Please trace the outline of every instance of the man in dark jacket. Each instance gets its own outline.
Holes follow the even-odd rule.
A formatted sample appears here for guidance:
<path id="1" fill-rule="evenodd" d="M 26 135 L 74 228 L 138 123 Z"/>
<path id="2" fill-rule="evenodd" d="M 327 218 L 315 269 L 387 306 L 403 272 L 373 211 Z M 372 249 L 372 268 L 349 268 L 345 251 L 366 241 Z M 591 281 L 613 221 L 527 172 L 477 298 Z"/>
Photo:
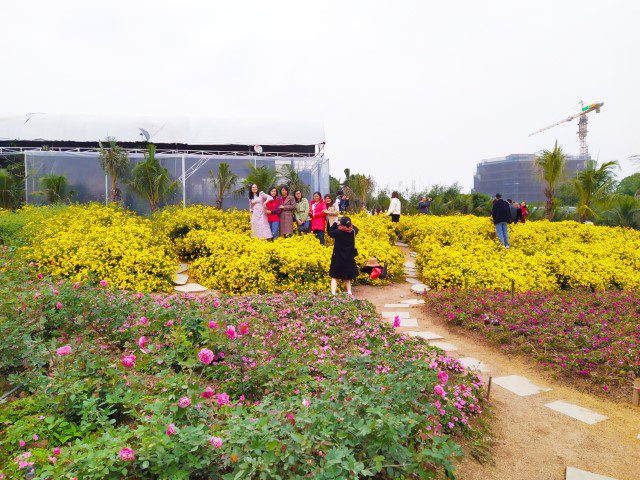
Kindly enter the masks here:
<path id="1" fill-rule="evenodd" d="M 424 214 L 429 214 L 429 208 L 432 200 L 430 196 L 427 200 L 427 197 L 422 197 L 421 201 L 418 204 L 419 211 Z"/>
<path id="2" fill-rule="evenodd" d="M 517 207 L 511 199 L 507 199 L 507 203 L 509 204 L 510 214 L 510 222 L 508 223 L 516 223 L 517 221 Z"/>
<path id="3" fill-rule="evenodd" d="M 500 241 L 506 248 L 510 248 L 507 227 L 507 223 L 511 222 L 511 211 L 509 203 L 503 200 L 501 194 L 497 193 L 492 207 L 492 218 L 495 225 L 497 235 Z"/>

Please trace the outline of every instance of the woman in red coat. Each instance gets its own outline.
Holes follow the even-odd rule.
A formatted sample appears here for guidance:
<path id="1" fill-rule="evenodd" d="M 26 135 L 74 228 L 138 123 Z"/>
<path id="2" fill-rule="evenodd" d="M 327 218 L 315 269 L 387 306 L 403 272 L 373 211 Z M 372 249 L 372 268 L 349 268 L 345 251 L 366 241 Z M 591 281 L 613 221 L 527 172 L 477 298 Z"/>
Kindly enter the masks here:
<path id="1" fill-rule="evenodd" d="M 266 206 L 267 219 L 271 230 L 273 240 L 278 239 L 280 221 L 281 205 L 281 199 L 279 199 L 277 195 L 277 191 L 276 187 L 272 187 L 269 191 L 269 196 L 271 196 L 272 200 L 267 202 L 265 206 Z"/>
<path id="2" fill-rule="evenodd" d="M 324 212 L 327 207 L 325 203 L 322 199 L 320 192 L 315 192 L 313 195 L 313 200 L 310 206 L 311 229 L 319 240 L 321 245 L 324 245 L 325 237 L 325 231 L 326 215 Z"/>
<path id="3" fill-rule="evenodd" d="M 521 223 L 525 223 L 527 217 L 529 213 L 528 214 L 528 209 L 526 203 L 524 201 L 520 203 L 520 207 L 522 212 L 521 219 Z"/>

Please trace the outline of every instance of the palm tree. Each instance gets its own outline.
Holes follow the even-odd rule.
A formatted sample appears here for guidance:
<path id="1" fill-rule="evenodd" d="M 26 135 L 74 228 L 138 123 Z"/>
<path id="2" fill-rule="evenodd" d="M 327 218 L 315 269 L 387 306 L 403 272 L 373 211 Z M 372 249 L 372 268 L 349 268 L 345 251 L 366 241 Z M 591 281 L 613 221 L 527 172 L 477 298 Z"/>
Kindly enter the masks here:
<path id="1" fill-rule="evenodd" d="M 136 193 L 148 201 L 152 214 L 157 209 L 161 201 L 174 193 L 178 187 L 178 181 L 172 181 L 168 170 L 160 164 L 155 155 L 156 148 L 153 144 L 149 144 L 143 161 L 135 165 L 132 171 L 132 175 L 131 186 Z"/>
<path id="2" fill-rule="evenodd" d="M 211 179 L 216 199 L 216 207 L 222 210 L 224 195 L 229 191 L 233 191 L 236 189 L 239 179 L 238 175 L 231 171 L 230 166 L 228 163 L 223 162 L 219 164 L 216 174 L 214 174 L 212 170 L 209 170 L 209 175 Z"/>
<path id="3" fill-rule="evenodd" d="M 290 165 L 286 165 L 283 172 L 281 174 L 281 178 L 283 182 L 287 185 L 292 194 L 297 190 L 301 191 L 303 197 L 308 197 L 310 193 L 310 186 L 304 182 L 297 171 Z"/>
<path id="4" fill-rule="evenodd" d="M 627 227 L 638 229 L 640 228 L 640 201 L 632 196 L 628 195 L 615 195 L 611 202 L 611 208 L 603 213 L 603 217 L 608 225 Z"/>
<path id="5" fill-rule="evenodd" d="M 106 141 L 109 145 L 105 148 L 102 142 L 99 142 L 100 148 L 99 153 L 100 165 L 103 170 L 111 179 L 111 188 L 110 193 L 111 201 L 118 203 L 122 202 L 121 192 L 117 184 L 118 180 L 126 177 L 130 167 L 130 161 L 129 156 L 125 149 L 117 145 L 115 138 L 111 137 L 107 137 Z"/>
<path id="6" fill-rule="evenodd" d="M 44 196 L 48 204 L 57 204 L 67 200 L 68 199 L 67 188 L 67 178 L 63 175 L 57 175 L 52 173 L 52 174 L 45 175 L 40 178 L 40 183 L 41 191 L 38 193 Z"/>
<path id="7" fill-rule="evenodd" d="M 536 157 L 534 161 L 539 171 L 541 178 L 548 183 L 545 189 L 546 203 L 546 218 L 551 220 L 553 213 L 554 206 L 555 188 L 563 173 L 566 159 L 566 156 L 556 141 L 553 151 L 544 150 L 541 155 Z"/>
<path id="8" fill-rule="evenodd" d="M 275 185 L 278 179 L 278 174 L 275 169 L 273 169 L 265 165 L 261 166 L 255 166 L 248 163 L 249 173 L 242 181 L 242 186 L 237 191 L 238 195 L 247 191 L 253 184 L 257 185 L 259 191 L 267 192 L 270 187 Z"/>
<path id="9" fill-rule="evenodd" d="M 358 211 L 366 207 L 367 200 L 370 198 L 375 188 L 375 183 L 372 177 L 361 174 L 351 174 L 347 183 L 345 183 L 345 193 L 355 202 L 351 205 L 354 211 Z"/>
<path id="10" fill-rule="evenodd" d="M 10 209 L 15 208 L 19 205 L 21 197 L 22 190 L 20 184 L 19 179 L 7 169 L 0 169 L 0 208 Z"/>
<path id="11" fill-rule="evenodd" d="M 606 162 L 599 166 L 596 160 L 589 160 L 585 169 L 577 173 L 572 182 L 579 199 L 577 209 L 580 222 L 584 223 L 588 217 L 596 217 L 597 215 L 593 208 L 593 204 L 603 200 L 613 191 L 615 177 L 614 168 L 618 166 L 618 161 L 612 161 Z"/>

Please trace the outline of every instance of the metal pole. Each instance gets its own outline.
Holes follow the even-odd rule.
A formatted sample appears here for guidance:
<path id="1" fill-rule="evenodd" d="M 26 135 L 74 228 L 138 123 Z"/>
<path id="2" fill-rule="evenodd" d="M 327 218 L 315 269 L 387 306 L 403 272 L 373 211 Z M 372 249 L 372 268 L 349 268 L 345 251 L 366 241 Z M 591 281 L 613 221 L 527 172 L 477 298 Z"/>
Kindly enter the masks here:
<path id="1" fill-rule="evenodd" d="M 108 187 L 108 176 L 109 175 L 105 174 L 105 205 L 108 205 L 109 198 Z"/>
<path id="2" fill-rule="evenodd" d="M 25 152 L 24 154 L 24 158 L 25 170 L 24 168 L 25 176 L 25 205 L 28 204 L 28 173 L 27 160 L 27 156 Z"/>
<path id="3" fill-rule="evenodd" d="M 183 208 L 186 208 L 186 184 L 185 163 L 185 157 L 183 154 L 181 158 L 182 168 L 182 186 Z"/>

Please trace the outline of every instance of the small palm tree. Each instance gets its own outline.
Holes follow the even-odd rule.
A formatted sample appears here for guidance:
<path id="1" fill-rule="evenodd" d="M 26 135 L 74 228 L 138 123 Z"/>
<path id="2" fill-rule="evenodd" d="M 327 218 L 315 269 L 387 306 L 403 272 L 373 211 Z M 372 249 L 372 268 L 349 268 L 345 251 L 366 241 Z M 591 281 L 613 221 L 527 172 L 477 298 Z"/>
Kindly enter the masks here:
<path id="1" fill-rule="evenodd" d="M 281 178 L 284 183 L 288 186 L 292 194 L 297 190 L 301 191 L 303 197 L 308 197 L 310 194 L 310 186 L 304 182 L 297 171 L 290 165 L 286 165 L 283 172 L 281 174 Z"/>
<path id="2" fill-rule="evenodd" d="M 219 164 L 218 171 L 214 174 L 212 170 L 209 170 L 209 175 L 211 179 L 216 199 L 216 206 L 218 209 L 222 209 L 224 197 L 227 192 L 235 190 L 239 180 L 239 176 L 230 170 L 230 164 L 223 162 Z"/>
<path id="3" fill-rule="evenodd" d="M 278 174 L 275 169 L 273 169 L 265 165 L 261 166 L 255 166 L 248 163 L 249 173 L 242 181 L 242 185 L 237 192 L 240 195 L 246 192 L 251 185 L 256 184 L 258 188 L 258 191 L 266 192 L 270 187 L 275 185 L 278 179 Z"/>
<path id="4" fill-rule="evenodd" d="M 111 201 L 118 203 L 122 202 L 121 192 L 117 184 L 118 180 L 126 177 L 129 171 L 130 165 L 130 161 L 129 156 L 125 149 L 117 145 L 115 138 L 111 137 L 106 138 L 107 147 L 104 146 L 102 142 L 99 142 L 100 147 L 99 154 L 100 163 L 101 167 L 106 174 L 111 177 L 111 186 L 110 193 Z"/>
<path id="5" fill-rule="evenodd" d="M 616 226 L 628 227 L 638 229 L 640 228 L 640 201 L 634 197 L 629 195 L 615 195 L 612 199 L 610 209 L 604 212 L 603 216 L 606 224 Z"/>
<path id="6" fill-rule="evenodd" d="M 564 171 L 566 156 L 556 141 L 553 151 L 544 150 L 540 156 L 536 157 L 534 161 L 539 171 L 540 176 L 548 184 L 545 188 L 546 206 L 546 218 L 551 220 L 554 208 L 555 186 L 561 178 Z"/>
<path id="7" fill-rule="evenodd" d="M 367 176 L 363 174 L 350 174 L 349 177 L 348 183 L 345 184 L 345 191 L 351 199 L 355 200 L 352 206 L 354 211 L 358 211 L 366 207 L 367 200 L 371 197 L 375 187 L 375 182 L 371 176 Z"/>
<path id="8" fill-rule="evenodd" d="M 52 174 L 45 175 L 40 178 L 40 183 L 41 191 L 38 193 L 44 196 L 48 204 L 57 204 L 68 200 L 67 183 L 67 178 L 63 175 L 57 175 L 52 173 Z"/>
<path id="9" fill-rule="evenodd" d="M 143 161 L 135 165 L 132 171 L 131 187 L 135 192 L 149 203 L 152 213 L 156 211 L 160 203 L 165 199 L 175 193 L 178 188 L 178 181 L 172 181 L 168 170 L 160 164 L 155 155 L 156 147 L 149 143 Z"/>
<path id="10" fill-rule="evenodd" d="M 577 173 L 572 182 L 579 199 L 577 209 L 580 222 L 584 223 L 588 217 L 595 218 L 597 215 L 593 208 L 594 204 L 603 201 L 613 191 L 615 176 L 614 169 L 618 166 L 618 162 L 614 161 L 606 162 L 599 166 L 596 160 L 589 160 L 585 169 Z"/>
<path id="11" fill-rule="evenodd" d="M 23 193 L 21 188 L 19 179 L 8 170 L 9 169 L 4 169 L 0 169 L 0 208 L 11 209 L 16 208 L 19 204 L 22 197 L 21 193 Z"/>

